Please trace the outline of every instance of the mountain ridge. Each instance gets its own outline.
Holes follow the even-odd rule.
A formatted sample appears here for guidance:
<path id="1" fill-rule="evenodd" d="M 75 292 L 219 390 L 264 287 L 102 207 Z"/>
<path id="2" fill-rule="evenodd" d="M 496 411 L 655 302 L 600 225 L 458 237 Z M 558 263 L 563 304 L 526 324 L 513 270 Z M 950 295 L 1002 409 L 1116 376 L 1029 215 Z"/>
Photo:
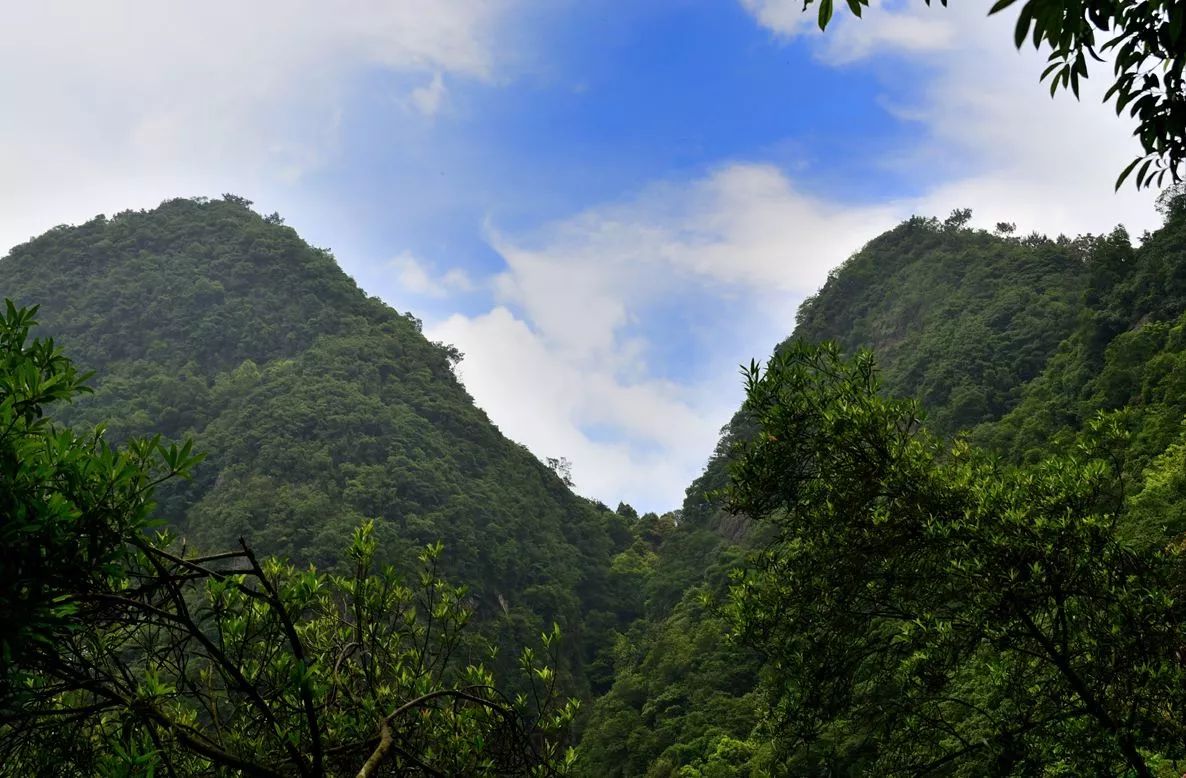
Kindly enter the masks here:
<path id="1" fill-rule="evenodd" d="M 501 644 L 525 645 L 556 620 L 569 636 L 567 680 L 577 690 L 587 687 L 586 670 L 618 622 L 608 575 L 609 557 L 622 536 L 622 518 L 572 493 L 555 473 L 521 446 L 502 435 L 453 374 L 457 350 L 426 340 L 417 321 L 366 295 L 323 250 L 308 246 L 276 217 L 261 217 L 240 197 L 211 200 L 171 200 L 150 211 L 129 212 L 55 230 L 18 247 L 0 262 L 0 293 L 20 304 L 39 304 L 40 334 L 53 336 L 80 366 L 95 370 L 95 393 L 71 407 L 65 421 L 85 428 L 105 421 L 111 439 L 158 432 L 170 438 L 192 437 L 206 457 L 191 481 L 163 486 L 158 495 L 160 515 L 200 548 L 221 548 L 245 535 L 263 552 L 333 567 L 353 528 L 365 518 L 377 519 L 376 533 L 388 561 L 409 565 L 425 544 L 444 542 L 444 572 L 470 588 L 481 620 L 497 632 Z"/>

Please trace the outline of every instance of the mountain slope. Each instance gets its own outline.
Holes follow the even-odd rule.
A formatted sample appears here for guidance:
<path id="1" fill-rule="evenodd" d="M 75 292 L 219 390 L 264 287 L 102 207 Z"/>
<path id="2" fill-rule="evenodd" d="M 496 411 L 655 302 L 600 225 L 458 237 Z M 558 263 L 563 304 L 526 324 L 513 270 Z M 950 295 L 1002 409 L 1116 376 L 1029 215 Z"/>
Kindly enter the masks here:
<path id="1" fill-rule="evenodd" d="M 0 293 L 22 304 L 39 304 L 42 332 L 53 336 L 80 365 L 96 370 L 94 396 L 76 404 L 69 421 L 82 426 L 110 419 L 109 437 L 159 432 L 169 437 L 192 436 L 208 457 L 188 484 L 171 485 L 160 494 L 161 514 L 192 542 L 204 548 L 223 548 L 244 535 L 263 552 L 334 565 L 351 529 L 365 517 L 379 518 L 378 534 L 388 559 L 405 564 L 424 544 L 443 540 L 448 574 L 469 586 L 480 615 L 506 645 L 529 643 L 553 619 L 569 634 L 570 681 L 583 687 L 584 666 L 618 619 L 607 588 L 608 559 L 614 549 L 609 529 L 621 519 L 572 494 L 555 474 L 519 445 L 507 440 L 476 406 L 452 373 L 455 350 L 425 340 L 416 321 L 365 295 L 325 251 L 310 247 L 276 217 L 260 218 L 243 199 L 220 200 L 173 200 L 150 212 L 129 212 L 48 233 L 15 249 L 0 264 Z"/>
<path id="2" fill-rule="evenodd" d="M 799 309 L 794 337 L 812 341 L 835 340 L 846 352 L 869 347 L 877 356 L 887 394 L 919 398 L 928 415 L 928 425 L 946 435 L 1001 416 L 1017 403 L 1022 387 L 1039 373 L 1060 342 L 1073 331 L 1088 275 L 1085 259 L 1097 239 L 1049 240 L 1036 235 L 1021 239 L 963 228 L 951 220 L 945 223 L 915 217 L 876 238 L 832 273 L 824 287 Z"/>
<path id="3" fill-rule="evenodd" d="M 847 352 L 869 347 L 876 352 L 887 394 L 919 398 L 929 426 L 944 435 L 1006 414 L 1021 400 L 1024 385 L 1040 373 L 1061 342 L 1075 332 L 1090 274 L 1086 258 L 1101 239 L 1051 240 L 1038 236 L 1017 238 L 969 229 L 955 215 L 946 222 L 915 217 L 873 240 L 832 273 L 823 288 L 801 306 L 792 339 L 836 340 Z M 630 629 L 616 651 L 615 686 L 596 703 L 584 744 L 587 775 L 669 775 L 683 767 L 714 775 L 757 775 L 771 766 L 756 705 L 762 704 L 756 686 L 762 664 L 760 658 L 722 639 L 729 626 L 699 602 L 703 596 L 720 598 L 726 590 L 729 570 L 740 565 L 746 553 L 764 544 L 765 530 L 722 510 L 714 492 L 727 486 L 732 444 L 750 434 L 746 415 L 740 411 L 727 427 L 703 474 L 689 487 L 678 527 L 663 541 L 644 585 L 649 595 L 647 615 Z"/>
<path id="4" fill-rule="evenodd" d="M 1164 449 L 1176 434 L 1186 407 L 1180 376 L 1181 322 L 1186 305 L 1186 197 L 1164 197 L 1161 208 L 1167 223 L 1158 231 L 1146 235 L 1135 248 L 1122 230 L 1096 242 L 1087 258 L 1089 282 L 1075 329 L 1064 341 L 1037 378 L 1024 387 L 1017 407 L 1000 420 L 982 425 L 973 432 L 973 439 L 1015 459 L 1034 459 L 1063 442 L 1098 412 L 1126 410 L 1132 430 L 1140 429 L 1140 439 L 1134 453 L 1143 463 Z"/>

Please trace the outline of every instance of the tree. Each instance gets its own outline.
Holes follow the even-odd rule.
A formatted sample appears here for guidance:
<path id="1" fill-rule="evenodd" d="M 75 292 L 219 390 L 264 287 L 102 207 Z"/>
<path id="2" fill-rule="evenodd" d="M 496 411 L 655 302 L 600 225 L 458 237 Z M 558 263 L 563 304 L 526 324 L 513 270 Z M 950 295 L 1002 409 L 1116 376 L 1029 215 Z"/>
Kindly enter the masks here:
<path id="1" fill-rule="evenodd" d="M 1145 151 L 1122 171 L 1115 185 L 1118 189 L 1135 170 L 1136 187 L 1180 181 L 1186 157 L 1186 85 L 1183 81 L 1183 69 L 1186 65 L 1186 4 L 1169 0 L 1085 0 L 1023 0 L 1013 39 L 1019 49 L 1029 40 L 1036 47 L 1049 46 L 1048 65 L 1040 77 L 1049 82 L 1051 94 L 1068 87 L 1078 98 L 1080 80 L 1088 77 L 1088 58 L 1105 64 L 1104 56 L 1111 58 L 1114 79 L 1103 100 L 1113 102 L 1118 115 L 1126 110 L 1137 122 L 1135 134 Z M 834 0 L 818 0 L 818 23 L 823 30 L 833 17 Z M 851 12 L 859 18 L 870 0 L 846 0 Z M 1012 6 L 1019 0 L 997 0 L 989 12 L 991 16 Z M 805 8 L 817 0 L 805 0 Z M 945 7 L 948 0 L 938 0 Z"/>
<path id="2" fill-rule="evenodd" d="M 572 479 L 572 465 L 570 460 L 565 457 L 550 457 L 546 458 L 546 466 L 554 472 L 567 487 L 574 487 L 574 482 Z"/>
<path id="3" fill-rule="evenodd" d="M 832 345 L 818 347 L 789 343 L 765 368 L 749 367 L 745 408 L 759 432 L 738 448 L 729 508 L 757 518 L 774 530 L 775 540 L 737 577 L 727 609 L 737 636 L 766 657 L 765 681 L 771 705 L 769 726 L 785 759 L 796 771 L 877 774 L 1152 774 L 1157 759 L 1186 757 L 1186 686 L 1181 653 L 1186 643 L 1180 548 L 1135 548 L 1117 537 L 1123 497 L 1124 436 L 1108 417 L 1097 419 L 1074 452 L 1027 468 L 1006 466 L 961 441 L 948 447 L 921 429 L 916 404 L 882 397 L 873 360 L 867 352 L 845 360 Z"/>
<path id="4" fill-rule="evenodd" d="M 972 217 L 972 210 L 966 208 L 960 209 L 958 208 L 953 210 L 949 216 L 943 222 L 943 226 L 946 230 L 953 231 L 964 229 Z"/>
<path id="5" fill-rule="evenodd" d="M 55 426 L 46 414 L 48 405 L 70 401 L 89 390 L 82 375 L 50 340 L 28 338 L 35 323 L 36 308 L 18 309 L 7 299 L 0 323 L 0 685 L 12 681 L 13 664 L 36 646 L 52 645 L 71 629 L 75 608 L 66 595 L 104 591 L 128 556 L 127 538 L 136 536 L 149 524 L 152 487 L 161 480 L 183 473 L 198 460 L 187 446 L 164 446 L 158 438 L 131 441 L 121 450 L 105 443 L 102 427 L 85 437 Z"/>

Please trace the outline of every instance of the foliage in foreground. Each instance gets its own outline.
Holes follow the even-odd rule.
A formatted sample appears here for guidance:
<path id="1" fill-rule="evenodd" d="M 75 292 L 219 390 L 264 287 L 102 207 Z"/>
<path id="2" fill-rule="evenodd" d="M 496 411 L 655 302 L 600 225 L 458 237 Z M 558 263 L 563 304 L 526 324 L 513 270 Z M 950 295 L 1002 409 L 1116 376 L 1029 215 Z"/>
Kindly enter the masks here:
<path id="1" fill-rule="evenodd" d="M 730 508 L 774 525 L 778 537 L 736 581 L 728 609 L 738 636 L 765 656 L 765 683 L 771 704 L 769 727 L 784 763 L 795 773 L 956 774 L 1154 775 L 1160 762 L 1186 757 L 1186 672 L 1181 658 L 1186 632 L 1180 545 L 1132 547 L 1116 531 L 1123 503 L 1123 434 L 1107 415 L 1097 418 L 1072 451 L 1025 468 L 1008 466 L 960 441 L 948 447 L 920 429 L 915 403 L 881 398 L 871 356 L 842 359 L 834 347 L 795 343 L 778 354 L 765 369 L 750 367 L 746 408 L 760 431 L 738 451 Z"/>
<path id="2" fill-rule="evenodd" d="M 64 599 L 68 594 L 100 591 L 128 559 L 126 540 L 148 523 L 152 487 L 196 462 L 188 447 L 164 447 L 158 439 L 132 441 L 121 450 L 105 444 L 102 427 L 85 437 L 55 426 L 45 414 L 46 405 L 68 401 L 88 391 L 85 378 L 50 340 L 29 339 L 37 308 L 19 309 L 7 300 L 0 321 L 0 692 L 10 679 L 12 665 L 37 646 L 50 645 L 69 629 L 76 605 Z"/>
<path id="3" fill-rule="evenodd" d="M 299 569 L 275 560 L 259 561 L 250 548 L 194 559 L 150 544 L 108 592 L 70 597 L 84 626 L 37 654 L 4 712 L 3 758 L 12 774 L 124 774 L 141 771 L 178 775 L 235 773 L 256 776 L 557 774 L 568 770 L 575 755 L 560 744 L 577 706 L 557 699 L 554 672 L 527 649 L 521 659 L 529 693 L 507 697 L 480 661 L 483 645 L 467 643 L 464 630 L 469 617 L 464 590 L 448 585 L 435 574 L 440 546 L 426 550 L 418 580 L 408 584 L 390 567 L 374 570 L 373 526 L 367 523 L 356 532 L 349 554 L 355 570 L 344 577 Z M 544 646 L 551 649 L 559 634 L 543 635 Z"/>

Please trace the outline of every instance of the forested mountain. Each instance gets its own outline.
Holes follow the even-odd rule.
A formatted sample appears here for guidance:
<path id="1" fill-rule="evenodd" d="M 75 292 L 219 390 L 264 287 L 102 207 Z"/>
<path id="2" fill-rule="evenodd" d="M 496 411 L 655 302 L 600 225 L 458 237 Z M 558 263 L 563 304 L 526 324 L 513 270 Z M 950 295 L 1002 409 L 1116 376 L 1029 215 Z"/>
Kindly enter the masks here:
<path id="1" fill-rule="evenodd" d="M 159 493 L 160 514 L 198 549 L 223 550 L 244 536 L 260 551 L 332 568 L 363 518 L 374 518 L 381 557 L 407 566 L 427 543 L 444 543 L 444 569 L 453 581 L 467 584 L 481 619 L 508 647 L 527 645 L 556 620 L 564 630 L 572 689 L 587 689 L 586 668 L 619 620 L 609 559 L 628 536 L 622 518 L 573 495 L 558 476 L 519 445 L 504 438 L 452 374 L 457 351 L 425 339 L 416 320 L 366 296 L 324 250 L 310 247 L 276 217 L 262 218 L 238 197 L 216 200 L 172 200 L 149 212 L 127 212 L 74 227 L 61 227 L 14 249 L 0 264 L 0 294 L 22 304 L 39 305 L 40 334 L 52 336 L 82 369 L 93 370 L 95 393 L 78 401 L 65 417 L 79 428 L 106 421 L 108 439 L 158 433 L 175 440 L 189 436 L 207 457 L 188 482 L 167 483 Z"/>
<path id="2" fill-rule="evenodd" d="M 378 555 L 410 570 L 424 545 L 443 542 L 442 572 L 469 587 L 464 603 L 505 650 L 507 665 L 554 620 L 562 628 L 561 672 L 565 690 L 585 698 L 578 771 L 591 776 L 739 776 L 771 774 L 1029 774 L 1039 769 L 1171 775 L 1179 727 L 1164 712 L 1178 710 L 1178 542 L 1186 524 L 1186 198 L 1164 198 L 1165 227 L 1133 243 L 1127 233 L 1052 239 L 970 229 L 964 210 L 943 221 L 915 217 L 878 237 L 846 261 L 799 310 L 796 330 L 762 369 L 747 371 L 748 396 L 677 512 L 639 516 L 628 504 L 611 511 L 572 494 L 557 474 L 499 433 L 454 377 L 457 350 L 425 340 L 415 319 L 363 294 L 325 251 L 308 246 L 276 216 L 262 218 L 238 197 L 179 201 L 50 231 L 0 260 L 0 293 L 20 304 L 39 304 L 40 329 L 94 375 L 95 394 L 78 399 L 63 416 L 79 430 L 104 421 L 111 441 L 152 433 L 191 439 L 208 458 L 158 492 L 158 513 L 199 549 L 219 551 L 243 536 L 262 552 L 340 570 L 342 550 L 371 540 L 354 532 L 370 517 Z M 880 608 L 873 618 L 826 604 L 854 599 Z"/>
<path id="3" fill-rule="evenodd" d="M 881 235 L 832 272 L 823 288 L 800 307 L 794 338 L 818 342 L 833 340 L 847 353 L 864 347 L 876 353 L 887 394 L 919 399 L 932 429 L 947 434 L 998 418 L 1017 403 L 1023 387 L 1039 373 L 1060 342 L 1073 331 L 1089 274 L 1087 258 L 1098 240 L 1088 237 L 1052 240 L 1036 235 L 1019 238 L 964 228 L 959 211 L 945 222 L 915 217 Z"/>
<path id="4" fill-rule="evenodd" d="M 1147 476 L 1152 485 L 1134 499 L 1134 534 L 1159 529 L 1180 515 L 1184 444 L 1178 443 L 1186 403 L 1177 363 L 1183 347 L 1179 279 L 1186 271 L 1185 219 L 1178 199 L 1166 201 L 1167 226 L 1133 246 L 1123 229 L 1103 237 L 1014 237 L 1008 224 L 994 233 L 967 228 L 967 212 L 956 211 L 947 221 L 914 217 L 875 239 L 831 273 L 824 287 L 799 308 L 796 331 L 775 353 L 791 350 L 797 342 L 835 341 L 846 353 L 872 348 L 886 396 L 917 398 L 928 427 L 942 437 L 974 429 L 974 438 L 1008 457 L 1021 458 L 1068 445 L 1096 410 L 1123 407 L 1134 436 L 1133 456 L 1154 463 Z M 615 687 L 597 703 L 583 746 L 588 775 L 669 775 L 682 768 L 698 775 L 752 775 L 772 769 L 771 732 L 763 729 L 758 679 L 766 661 L 752 650 L 726 639 L 731 626 L 710 603 L 724 600 L 729 571 L 770 540 L 769 529 L 722 507 L 735 447 L 755 434 L 753 419 L 741 411 L 728 426 L 702 477 L 689 487 L 679 524 L 658 548 L 647 581 L 652 593 L 647 616 L 635 624 L 616 649 Z"/>

